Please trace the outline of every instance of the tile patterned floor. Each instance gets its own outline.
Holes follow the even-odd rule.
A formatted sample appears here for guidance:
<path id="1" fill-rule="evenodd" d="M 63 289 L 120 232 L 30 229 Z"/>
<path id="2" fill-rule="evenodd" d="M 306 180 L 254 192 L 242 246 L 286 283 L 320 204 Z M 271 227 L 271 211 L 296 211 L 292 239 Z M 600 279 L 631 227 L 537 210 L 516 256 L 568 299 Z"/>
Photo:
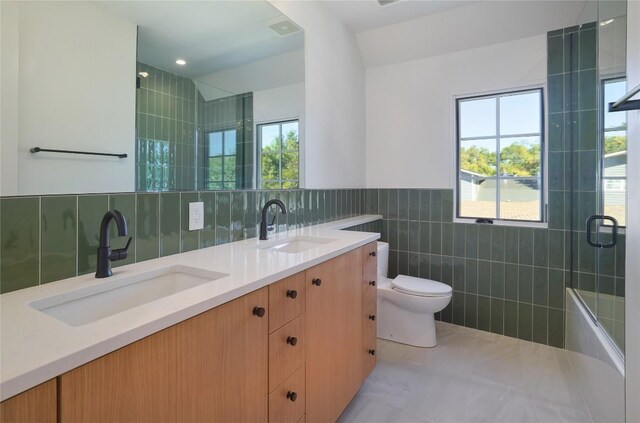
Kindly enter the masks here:
<path id="1" fill-rule="evenodd" d="M 432 349 L 415 348 L 382 340 L 378 341 L 379 363 L 340 419 L 340 423 L 412 422 L 421 423 L 447 422 L 452 423 L 472 422 L 511 423 L 539 422 L 544 423 L 568 422 L 593 423 L 564 350 L 437 321 L 438 346 Z"/>

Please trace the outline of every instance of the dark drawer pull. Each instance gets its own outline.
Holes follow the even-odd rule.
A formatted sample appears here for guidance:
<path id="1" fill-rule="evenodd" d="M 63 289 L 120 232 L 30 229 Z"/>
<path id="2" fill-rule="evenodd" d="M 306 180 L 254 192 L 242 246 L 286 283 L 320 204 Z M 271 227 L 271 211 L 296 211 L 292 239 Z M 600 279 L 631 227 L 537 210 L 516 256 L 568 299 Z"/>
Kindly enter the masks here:
<path id="1" fill-rule="evenodd" d="M 372 286 L 376 286 L 376 281 L 374 280 L 370 281 L 369 280 L 369 285 Z"/>
<path id="2" fill-rule="evenodd" d="M 370 355 L 375 356 L 376 353 L 375 349 L 369 349 L 368 352 Z"/>
<path id="3" fill-rule="evenodd" d="M 377 320 L 376 319 L 376 316 L 374 315 L 369 315 L 368 318 L 373 321 Z"/>
<path id="4" fill-rule="evenodd" d="M 287 290 L 286 296 L 289 298 L 295 299 L 297 296 L 297 291 L 295 290 Z"/>
<path id="5" fill-rule="evenodd" d="M 322 282 L 322 280 L 318 278 L 314 278 L 312 281 L 312 284 L 316 286 L 320 286 Z"/>
<path id="6" fill-rule="evenodd" d="M 297 393 L 292 391 L 288 391 L 287 396 L 286 394 L 287 399 L 292 400 L 290 401 L 295 402 L 297 399 Z"/>
<path id="7" fill-rule="evenodd" d="M 369 256 L 374 257 L 376 257 L 377 254 L 376 251 L 373 251 L 369 253 Z"/>
<path id="8" fill-rule="evenodd" d="M 286 341 L 288 345 L 295 346 L 297 345 L 297 338 L 295 337 L 289 336 Z"/>
<path id="9" fill-rule="evenodd" d="M 253 315 L 256 316 L 260 317 L 264 317 L 264 316 L 266 312 L 265 308 L 261 307 L 254 307 L 253 311 Z"/>

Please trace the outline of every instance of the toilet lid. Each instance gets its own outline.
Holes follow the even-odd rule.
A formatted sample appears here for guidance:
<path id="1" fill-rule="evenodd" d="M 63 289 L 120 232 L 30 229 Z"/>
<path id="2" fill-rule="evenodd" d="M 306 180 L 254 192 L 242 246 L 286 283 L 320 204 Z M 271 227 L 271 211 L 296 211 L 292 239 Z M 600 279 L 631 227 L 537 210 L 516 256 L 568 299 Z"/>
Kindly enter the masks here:
<path id="1" fill-rule="evenodd" d="M 449 286 L 443 283 L 427 279 L 412 277 L 410 276 L 400 275 L 391 281 L 393 289 L 405 293 L 418 296 L 446 296 L 452 294 L 452 288 Z"/>

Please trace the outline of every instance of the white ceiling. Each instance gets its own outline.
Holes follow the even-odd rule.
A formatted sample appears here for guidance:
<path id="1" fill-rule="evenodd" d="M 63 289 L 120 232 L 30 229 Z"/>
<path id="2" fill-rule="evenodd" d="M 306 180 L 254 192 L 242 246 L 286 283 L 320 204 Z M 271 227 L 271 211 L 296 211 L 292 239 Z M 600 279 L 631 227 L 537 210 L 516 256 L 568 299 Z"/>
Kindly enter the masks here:
<path id="1" fill-rule="evenodd" d="M 322 0 L 331 13 L 345 23 L 349 29 L 356 33 L 397 23 L 424 16 L 431 15 L 471 4 L 476 1 L 450 0 L 402 0 L 383 6 L 379 4 L 377 0 Z"/>
<path id="2" fill-rule="evenodd" d="M 265 25 L 283 15 L 267 1 L 222 1 L 98 1 L 97 5 L 139 26 L 138 44 L 138 60 L 148 64 L 190 78 L 194 78 L 221 70 L 234 67 L 275 55 L 303 48 L 304 44 L 304 35 L 303 31 L 282 38 Z M 175 62 L 179 57 L 188 63 L 184 66 L 179 66 Z"/>

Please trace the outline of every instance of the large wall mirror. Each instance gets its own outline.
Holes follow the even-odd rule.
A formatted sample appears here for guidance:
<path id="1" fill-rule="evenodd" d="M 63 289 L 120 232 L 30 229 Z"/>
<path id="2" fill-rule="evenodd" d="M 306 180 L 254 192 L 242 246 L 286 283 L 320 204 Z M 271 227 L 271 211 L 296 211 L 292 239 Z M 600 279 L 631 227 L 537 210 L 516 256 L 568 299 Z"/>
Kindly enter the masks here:
<path id="1" fill-rule="evenodd" d="M 300 172 L 304 129 L 304 31 L 266 1 L 91 1 L 56 2 L 5 1 L 1 3 L 2 33 L 1 196 L 100 192 L 296 188 L 301 186 Z M 109 154 L 116 156 L 67 153 L 48 150 Z"/>

